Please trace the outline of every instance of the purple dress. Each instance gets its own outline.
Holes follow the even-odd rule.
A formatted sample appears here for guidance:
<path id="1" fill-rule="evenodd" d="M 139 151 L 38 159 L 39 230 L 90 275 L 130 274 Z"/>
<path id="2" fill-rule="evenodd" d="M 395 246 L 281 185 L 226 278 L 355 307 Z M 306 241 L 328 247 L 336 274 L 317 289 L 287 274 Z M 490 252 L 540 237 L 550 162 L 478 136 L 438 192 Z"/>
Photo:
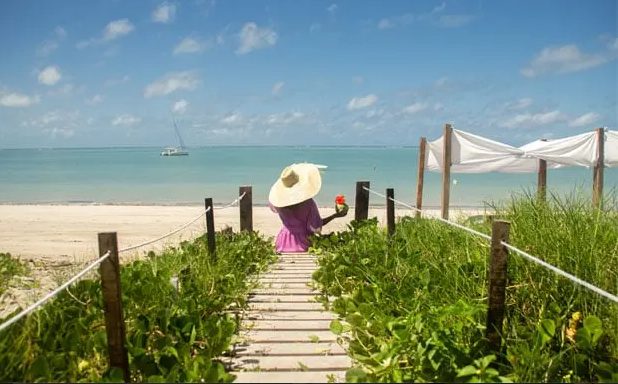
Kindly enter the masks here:
<path id="1" fill-rule="evenodd" d="M 277 235 L 275 244 L 277 252 L 306 252 L 309 247 L 309 236 L 314 233 L 320 230 L 322 226 L 322 220 L 319 214 L 318 208 L 313 198 L 292 206 L 279 208 L 270 205 L 271 209 L 278 214 L 284 226 Z"/>

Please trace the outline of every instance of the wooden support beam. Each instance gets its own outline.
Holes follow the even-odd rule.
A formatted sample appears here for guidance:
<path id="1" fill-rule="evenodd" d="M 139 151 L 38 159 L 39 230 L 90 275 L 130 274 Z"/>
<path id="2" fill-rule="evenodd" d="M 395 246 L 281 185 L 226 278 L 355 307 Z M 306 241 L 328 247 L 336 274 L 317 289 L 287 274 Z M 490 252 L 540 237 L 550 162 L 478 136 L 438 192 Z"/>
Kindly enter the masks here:
<path id="1" fill-rule="evenodd" d="M 593 172 L 593 205 L 598 208 L 601 207 L 602 199 L 603 195 L 604 173 L 604 149 L 605 135 L 604 128 L 599 128 L 596 130 L 597 134 L 597 160 Z"/>
<path id="2" fill-rule="evenodd" d="M 241 186 L 239 189 L 239 197 L 245 192 L 245 196 L 241 199 L 239 203 L 240 217 L 240 231 L 253 231 L 252 201 L 252 186 Z"/>
<path id="3" fill-rule="evenodd" d="M 443 155 L 442 192 L 441 211 L 442 219 L 448 220 L 449 216 L 450 192 L 450 180 L 451 158 L 452 134 L 452 128 L 450 124 L 445 124 L 444 130 Z"/>
<path id="4" fill-rule="evenodd" d="M 423 190 L 424 182 L 424 174 L 426 151 L 426 140 L 425 136 L 420 138 L 419 147 L 418 169 L 417 176 L 416 204 L 416 209 L 422 209 Z M 420 216 L 420 211 L 416 211 L 416 217 L 419 218 Z"/>
<path id="5" fill-rule="evenodd" d="M 540 159 L 538 161 L 537 188 L 537 199 L 540 201 L 546 201 L 547 176 L 547 164 L 546 160 Z M 547 141 L 546 139 L 542 139 L 542 141 Z"/>
<path id="6" fill-rule="evenodd" d="M 216 257 L 215 228 L 214 230 L 214 209 L 213 205 L 212 198 L 205 198 L 206 220 L 206 226 L 207 236 L 208 250 L 211 258 L 215 259 Z"/>
<path id="7" fill-rule="evenodd" d="M 489 271 L 488 306 L 486 333 L 490 348 L 494 351 L 499 353 L 501 346 L 501 338 L 503 334 L 503 323 L 505 308 L 505 299 L 507 279 L 507 266 L 508 250 L 501 242 L 508 243 L 510 223 L 506 221 L 496 220 L 492 222 L 492 233 L 490 250 Z"/>
<path id="8" fill-rule="evenodd" d="M 393 200 L 394 198 L 394 188 L 386 188 L 386 202 L 387 228 L 387 232 L 389 236 L 394 235 L 395 231 L 395 204 Z"/>
<path id="9" fill-rule="evenodd" d="M 356 184 L 355 212 L 355 220 L 367 220 L 368 216 L 369 198 L 369 191 L 364 188 L 370 188 L 370 181 L 358 181 Z"/>

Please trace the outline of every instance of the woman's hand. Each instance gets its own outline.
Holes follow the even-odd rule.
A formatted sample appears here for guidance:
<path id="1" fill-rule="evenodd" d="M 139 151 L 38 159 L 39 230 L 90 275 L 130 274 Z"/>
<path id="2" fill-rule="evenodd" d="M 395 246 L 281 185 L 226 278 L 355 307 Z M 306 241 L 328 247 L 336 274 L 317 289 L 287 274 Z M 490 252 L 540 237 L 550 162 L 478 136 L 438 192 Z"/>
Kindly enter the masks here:
<path id="1" fill-rule="evenodd" d="M 345 206 L 341 209 L 337 211 L 336 210 L 335 217 L 344 217 L 347 215 L 349 208 L 347 205 L 343 205 Z"/>

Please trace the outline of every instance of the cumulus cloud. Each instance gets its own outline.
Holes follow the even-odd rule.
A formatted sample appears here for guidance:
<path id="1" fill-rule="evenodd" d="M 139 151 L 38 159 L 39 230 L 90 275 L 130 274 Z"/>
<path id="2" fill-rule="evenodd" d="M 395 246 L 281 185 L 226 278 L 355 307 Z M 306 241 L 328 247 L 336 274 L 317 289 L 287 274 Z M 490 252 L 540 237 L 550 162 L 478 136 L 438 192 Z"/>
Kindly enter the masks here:
<path id="1" fill-rule="evenodd" d="M 373 94 L 369 94 L 369 95 L 362 97 L 357 97 L 353 98 L 348 102 L 347 107 L 348 110 L 354 110 L 361 109 L 369 107 L 377 102 L 378 98 L 377 96 Z"/>
<path id="2" fill-rule="evenodd" d="M 40 100 L 39 96 L 30 96 L 22 94 L 16 93 L 6 93 L 0 92 L 0 106 L 12 108 L 17 108 L 28 107 L 39 102 Z"/>
<path id="3" fill-rule="evenodd" d="M 137 124 L 141 122 L 142 119 L 139 117 L 133 116 L 129 114 L 124 114 L 116 116 L 112 121 L 111 124 L 114 126 L 125 126 L 129 127 Z"/>
<path id="4" fill-rule="evenodd" d="M 280 81 L 276 83 L 275 83 L 272 88 L 272 92 L 271 90 L 273 96 L 279 96 L 281 93 L 286 82 Z"/>
<path id="5" fill-rule="evenodd" d="M 264 123 L 270 125 L 285 125 L 297 122 L 306 116 L 301 112 L 292 112 L 290 113 L 286 113 L 272 114 L 266 117 Z"/>
<path id="6" fill-rule="evenodd" d="M 178 72 L 166 74 L 166 75 L 147 86 L 144 91 L 144 97 L 148 98 L 156 96 L 161 96 L 169 94 L 179 90 L 193 90 L 199 85 L 199 79 L 195 73 L 190 71 L 184 71 L 182 72 Z"/>
<path id="7" fill-rule="evenodd" d="M 209 43 L 201 41 L 192 37 L 185 37 L 180 43 L 176 45 L 173 52 L 175 55 L 178 54 L 197 53 L 202 52 L 209 47 Z"/>
<path id="8" fill-rule="evenodd" d="M 530 98 L 520 98 L 520 99 L 506 103 L 504 107 L 508 110 L 519 110 L 527 108 L 531 105 L 532 105 L 533 100 Z"/>
<path id="9" fill-rule="evenodd" d="M 412 104 L 403 108 L 403 112 L 409 114 L 415 114 L 424 110 L 428 108 L 428 104 L 419 102 L 416 102 Z"/>
<path id="10" fill-rule="evenodd" d="M 528 128 L 541 126 L 555 123 L 560 121 L 564 121 L 565 119 L 564 115 L 558 110 L 533 114 L 529 113 L 522 113 L 504 121 L 500 125 L 506 128 Z"/>
<path id="11" fill-rule="evenodd" d="M 333 14 L 337 11 L 338 7 L 338 5 L 334 3 L 327 7 L 327 11 L 332 15 Z"/>
<path id="12" fill-rule="evenodd" d="M 599 114 L 593 112 L 589 112 L 576 118 L 569 122 L 569 126 L 572 127 L 584 127 L 589 126 L 594 123 L 600 118 Z"/>
<path id="13" fill-rule="evenodd" d="M 95 94 L 90 98 L 86 99 L 85 103 L 88 105 L 92 105 L 91 106 L 99 104 L 104 100 L 103 96 L 99 95 L 100 94 Z"/>
<path id="14" fill-rule="evenodd" d="M 117 39 L 123 36 L 130 34 L 136 27 L 126 18 L 109 22 L 104 29 L 100 37 L 94 38 L 87 40 L 81 41 L 77 43 L 77 48 L 81 49 L 96 44 L 102 43 L 106 43 Z"/>
<path id="15" fill-rule="evenodd" d="M 36 52 L 37 56 L 47 56 L 54 52 L 60 45 L 60 42 L 65 38 L 67 34 L 64 28 L 59 26 L 54 29 L 53 37 L 44 41 L 37 47 Z"/>
<path id="16" fill-rule="evenodd" d="M 588 54 L 581 52 L 577 46 L 572 44 L 556 47 L 548 47 L 543 49 L 526 67 L 521 70 L 521 74 L 526 77 L 535 77 L 547 73 L 566 73 L 579 71 L 595 67 L 603 64 L 608 61 L 607 57 L 601 54 Z"/>
<path id="17" fill-rule="evenodd" d="M 152 21 L 154 22 L 161 23 L 165 24 L 170 23 L 175 19 L 176 8 L 175 4 L 171 4 L 166 2 L 164 2 L 157 7 L 152 13 Z"/>
<path id="18" fill-rule="evenodd" d="M 46 85 L 51 86 L 55 85 L 61 78 L 61 74 L 59 69 L 55 66 L 48 66 L 40 71 L 38 75 L 38 79 L 39 83 Z"/>
<path id="19" fill-rule="evenodd" d="M 175 102 L 172 107 L 172 112 L 179 114 L 183 114 L 185 113 L 187 109 L 189 104 L 185 99 L 182 99 Z"/>
<path id="20" fill-rule="evenodd" d="M 43 133 L 50 135 L 53 139 L 59 136 L 66 138 L 73 136 L 76 128 L 80 125 L 81 118 L 79 110 L 69 111 L 55 110 L 45 113 L 43 116 L 22 122 L 22 126 L 28 127 L 41 128 Z"/>
<path id="21" fill-rule="evenodd" d="M 258 27 L 256 23 L 252 22 L 249 22 L 244 25 L 239 33 L 239 39 L 240 43 L 238 48 L 236 51 L 237 54 L 246 54 L 254 50 L 267 48 L 275 45 L 278 39 L 277 33 L 272 29 L 265 27 L 264 28 Z"/>
<path id="22" fill-rule="evenodd" d="M 241 114 L 237 113 L 231 113 L 233 114 L 229 114 L 220 120 L 220 123 L 228 125 L 235 125 L 242 124 L 244 120 Z"/>

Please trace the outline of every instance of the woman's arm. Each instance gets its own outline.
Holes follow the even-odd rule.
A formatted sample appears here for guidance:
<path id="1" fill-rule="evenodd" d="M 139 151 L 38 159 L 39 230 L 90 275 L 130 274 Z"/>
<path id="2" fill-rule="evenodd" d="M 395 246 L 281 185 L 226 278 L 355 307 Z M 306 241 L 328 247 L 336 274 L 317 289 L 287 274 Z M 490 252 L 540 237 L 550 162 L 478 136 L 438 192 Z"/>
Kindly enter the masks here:
<path id="1" fill-rule="evenodd" d="M 348 210 L 346 205 L 346 208 L 341 210 L 340 211 L 333 214 L 324 218 L 322 218 L 322 226 L 326 225 L 334 219 L 338 217 L 342 217 L 346 216 Z"/>

